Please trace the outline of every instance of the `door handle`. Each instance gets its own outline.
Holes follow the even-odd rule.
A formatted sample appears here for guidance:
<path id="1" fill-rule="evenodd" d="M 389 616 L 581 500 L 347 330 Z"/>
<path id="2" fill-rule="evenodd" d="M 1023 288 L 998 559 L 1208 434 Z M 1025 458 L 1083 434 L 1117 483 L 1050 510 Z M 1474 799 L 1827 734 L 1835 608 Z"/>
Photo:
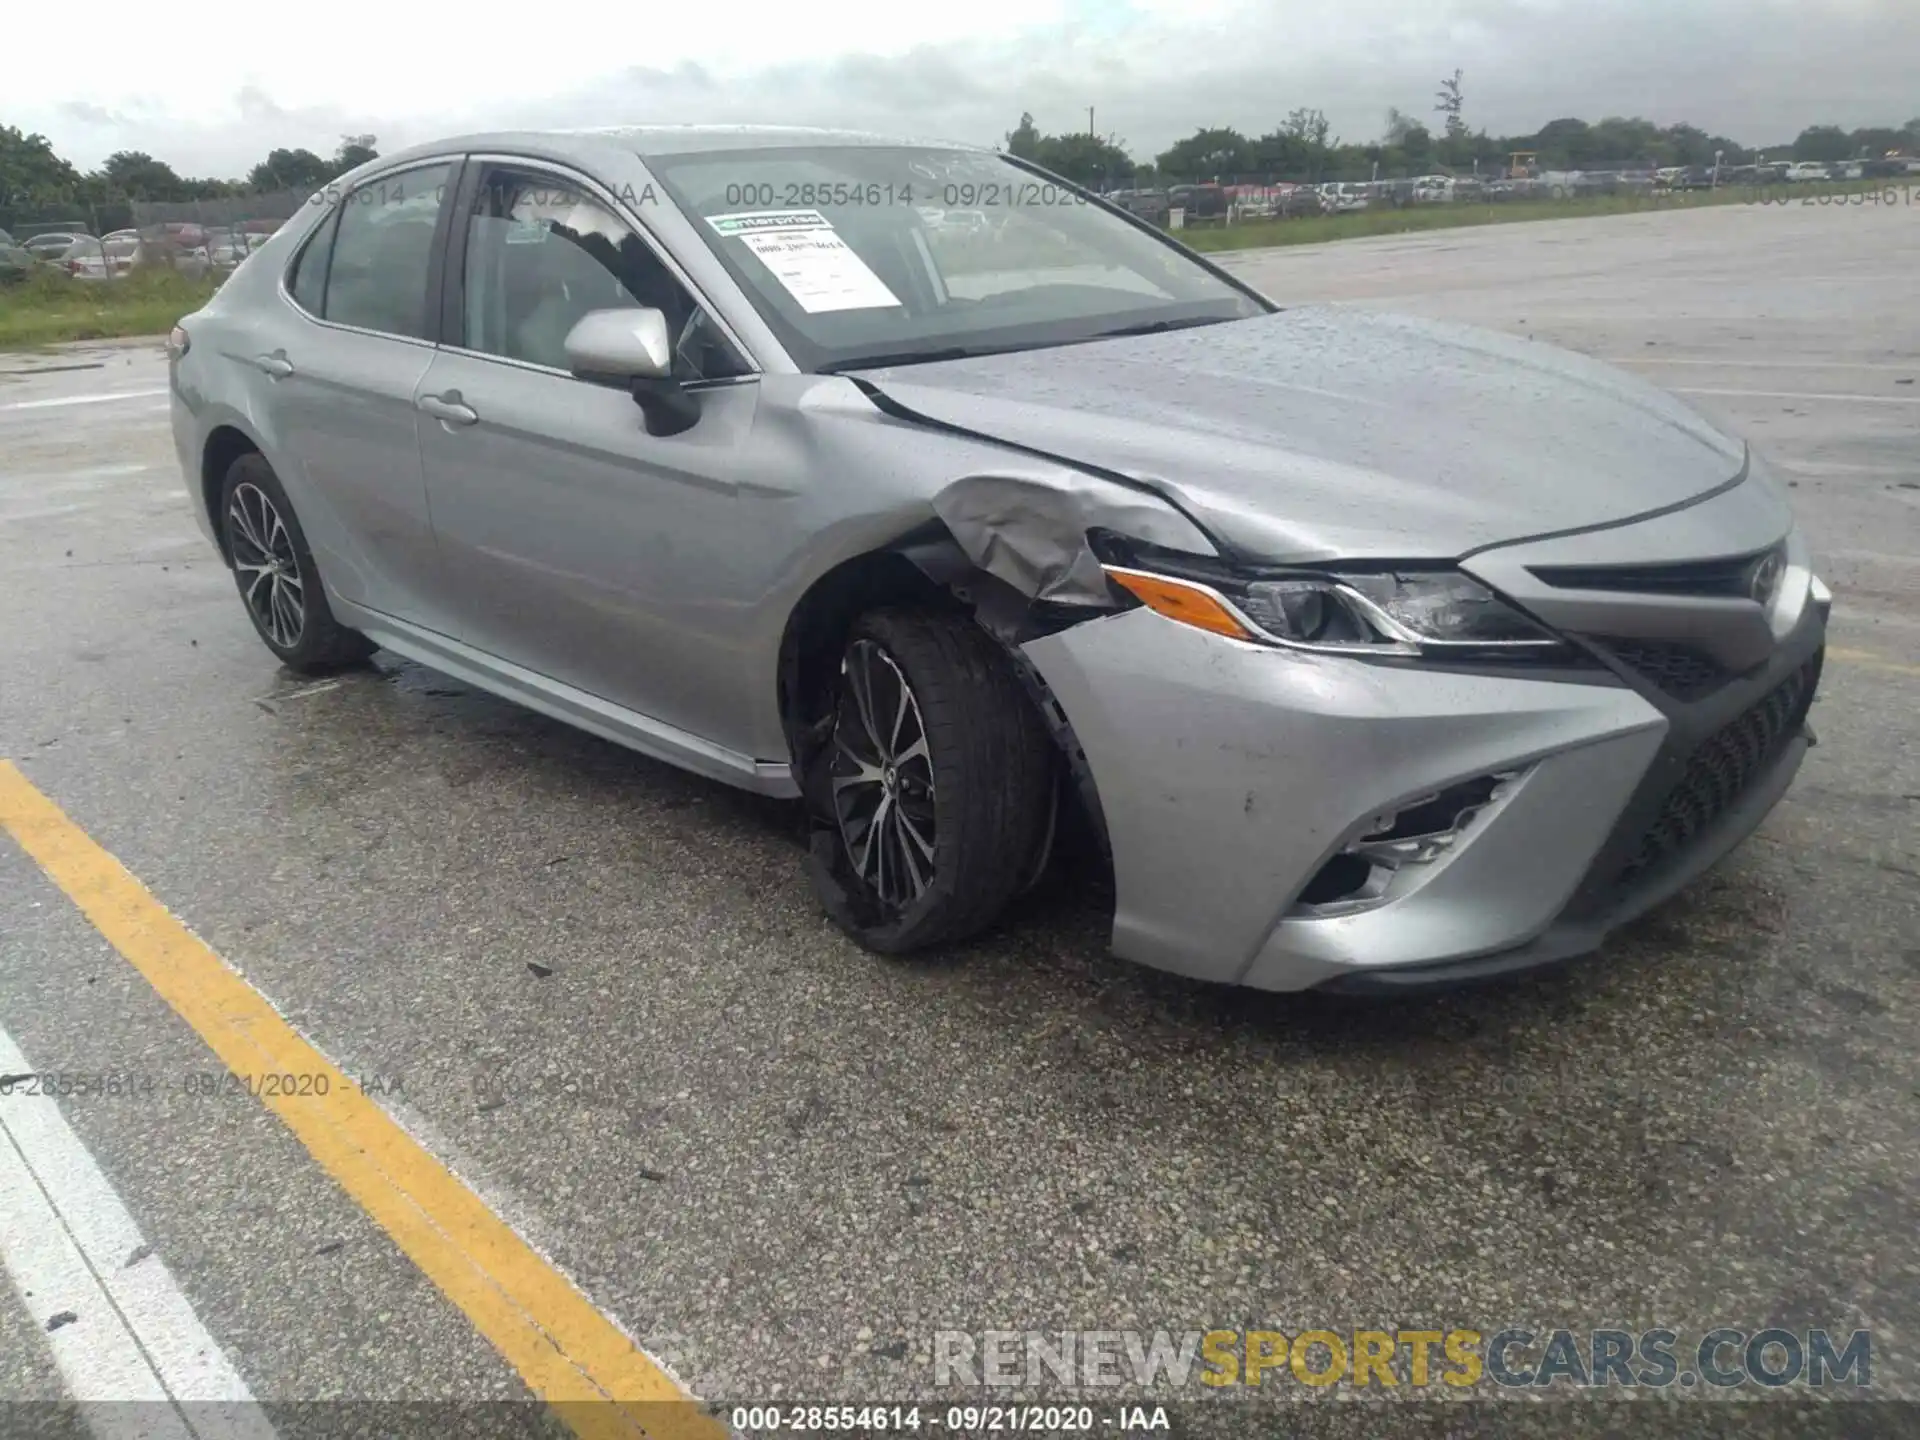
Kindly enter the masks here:
<path id="1" fill-rule="evenodd" d="M 282 350 L 254 357 L 254 365 L 271 378 L 276 379 L 284 378 L 293 374 L 295 368 Z"/>
<path id="2" fill-rule="evenodd" d="M 443 395 L 426 395 L 418 397 L 416 404 L 417 409 L 446 423 L 456 425 L 471 425 L 479 421 L 478 413 L 462 401 L 458 391 L 450 391 Z"/>

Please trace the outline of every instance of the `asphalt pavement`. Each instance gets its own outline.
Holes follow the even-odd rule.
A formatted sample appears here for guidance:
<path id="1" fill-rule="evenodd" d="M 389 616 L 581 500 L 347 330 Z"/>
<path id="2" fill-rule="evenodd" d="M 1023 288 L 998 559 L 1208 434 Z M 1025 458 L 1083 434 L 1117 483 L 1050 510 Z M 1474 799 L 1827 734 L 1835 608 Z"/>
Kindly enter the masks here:
<path id="1" fill-rule="evenodd" d="M 319 684 L 277 670 L 193 521 L 167 433 L 164 356 L 149 343 L 0 358 L 0 754 L 342 1069 L 372 1080 L 382 1108 L 674 1377 L 709 1400 L 873 1402 L 982 1395 L 933 1388 L 936 1331 L 1455 1328 L 1871 1329 L 1874 1395 L 1920 1400 L 1920 887 L 1920 204 L 1902 209 L 1756 206 L 1442 232 L 1230 257 L 1275 300 L 1383 306 L 1490 325 L 1623 363 L 1749 437 L 1781 469 L 1838 599 L 1813 751 L 1787 801 L 1727 864 L 1581 965 L 1499 987 L 1383 1004 L 1215 991 L 1107 958 L 1098 900 L 1069 883 L 1030 898 L 1002 931 L 948 958 L 891 963 L 856 950 L 819 913 L 802 874 L 799 814 L 640 758 L 395 658 Z M 54 1102 L 206 1329 L 285 1433 L 322 1433 L 342 1402 L 522 1400 L 527 1384 L 458 1304 L 255 1097 L 189 1092 L 220 1060 L 40 866 L 0 836 L 0 1026 L 39 1071 L 144 1076 L 155 1084 Z M 30 1301 L 0 1289 L 0 1397 L 54 1400 L 63 1388 Z M 1189 1433 L 1252 1434 L 1269 1426 L 1266 1392 L 1181 1393 Z M 502 1407 L 487 1423 L 533 1431 L 540 1415 Z"/>

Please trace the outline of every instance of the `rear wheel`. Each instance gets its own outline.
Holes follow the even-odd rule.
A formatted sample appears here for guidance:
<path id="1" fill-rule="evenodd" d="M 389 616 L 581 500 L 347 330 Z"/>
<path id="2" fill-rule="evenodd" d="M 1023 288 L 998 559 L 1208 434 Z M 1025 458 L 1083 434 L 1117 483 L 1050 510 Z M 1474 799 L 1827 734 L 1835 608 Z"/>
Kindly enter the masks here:
<path id="1" fill-rule="evenodd" d="M 222 532 L 241 598 L 258 634 L 279 660 L 289 668 L 304 674 L 322 674 L 364 660 L 376 648 L 365 637 L 340 625 L 332 615 L 310 548 L 279 479 L 263 456 L 253 452 L 235 459 L 224 480 L 220 511 Z"/>
<path id="2" fill-rule="evenodd" d="M 830 914 L 860 945 L 884 953 L 902 953 L 961 940 L 989 926 L 1027 882 L 1046 845 L 1054 800 L 1051 741 L 1005 656 L 990 637 L 962 616 L 882 609 L 857 620 L 845 647 L 821 783 L 812 867 L 817 889 Z"/>

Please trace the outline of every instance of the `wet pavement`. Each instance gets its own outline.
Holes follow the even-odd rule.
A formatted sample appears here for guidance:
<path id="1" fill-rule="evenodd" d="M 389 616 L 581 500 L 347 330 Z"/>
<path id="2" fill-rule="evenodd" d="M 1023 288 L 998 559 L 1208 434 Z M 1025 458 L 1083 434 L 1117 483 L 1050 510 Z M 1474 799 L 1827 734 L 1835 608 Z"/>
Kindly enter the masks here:
<path id="1" fill-rule="evenodd" d="M 1074 882 L 1031 896 L 1001 933 L 942 960 L 881 961 L 840 938 L 810 899 L 796 811 L 684 775 L 394 659 L 316 685 L 277 670 L 192 520 L 166 428 L 163 356 L 144 344 L 0 359 L 0 752 L 346 1070 L 390 1079 L 386 1107 L 697 1394 L 727 1400 L 997 1399 L 933 1387 L 936 1330 L 1330 1329 L 1871 1328 L 1875 1394 L 1920 1398 L 1920 1142 L 1920 329 L 1911 258 L 1920 212 L 1736 206 L 1707 212 L 1427 234 L 1231 258 L 1278 301 L 1339 300 L 1489 324 L 1626 363 L 1752 439 L 1782 470 L 1838 601 L 1813 750 L 1790 797 L 1729 863 L 1580 966 L 1496 988 L 1375 1005 L 1209 990 L 1108 959 L 1098 902 Z M 215 1058 L 21 852 L 0 839 L 0 1023 L 39 1069 L 157 1076 L 153 1092 L 59 1104 L 256 1397 L 300 1401 L 515 1397 L 517 1376 L 256 1102 L 182 1093 Z M 0 1393 L 50 1395 L 58 1384 L 23 1313 L 0 1305 Z M 1252 1433 L 1246 1393 L 1187 1390 L 1192 1433 Z"/>

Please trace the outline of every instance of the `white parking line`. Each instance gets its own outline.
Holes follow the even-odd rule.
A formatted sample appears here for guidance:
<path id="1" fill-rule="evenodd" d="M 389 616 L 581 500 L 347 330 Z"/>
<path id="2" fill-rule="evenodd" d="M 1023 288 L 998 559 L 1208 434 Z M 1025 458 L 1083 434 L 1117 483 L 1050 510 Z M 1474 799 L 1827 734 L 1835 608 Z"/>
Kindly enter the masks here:
<path id="1" fill-rule="evenodd" d="M 139 1436 L 162 1440 L 271 1440 L 273 1432 L 241 1377 L 201 1323 L 159 1256 L 152 1253 L 124 1205 L 49 1096 L 28 1091 L 33 1068 L 8 1034 L 0 1029 L 0 1072 L 12 1080 L 0 1088 L 0 1256 L 23 1306 L 47 1338 L 62 1378 L 93 1433 L 102 1440 Z"/>
<path id="2" fill-rule="evenodd" d="M 1672 393 L 1687 395 L 1839 402 L 1875 404 L 1920 405 L 1920 396 L 1881 396 L 1824 392 L 1783 392 L 1734 389 L 1672 387 Z"/>
<path id="3" fill-rule="evenodd" d="M 29 410 L 159 397 L 169 393 L 165 387 L 149 389 L 93 395 L 68 396 L 28 401 L 13 402 L 0 406 L 0 410 L 10 411 Z"/>

